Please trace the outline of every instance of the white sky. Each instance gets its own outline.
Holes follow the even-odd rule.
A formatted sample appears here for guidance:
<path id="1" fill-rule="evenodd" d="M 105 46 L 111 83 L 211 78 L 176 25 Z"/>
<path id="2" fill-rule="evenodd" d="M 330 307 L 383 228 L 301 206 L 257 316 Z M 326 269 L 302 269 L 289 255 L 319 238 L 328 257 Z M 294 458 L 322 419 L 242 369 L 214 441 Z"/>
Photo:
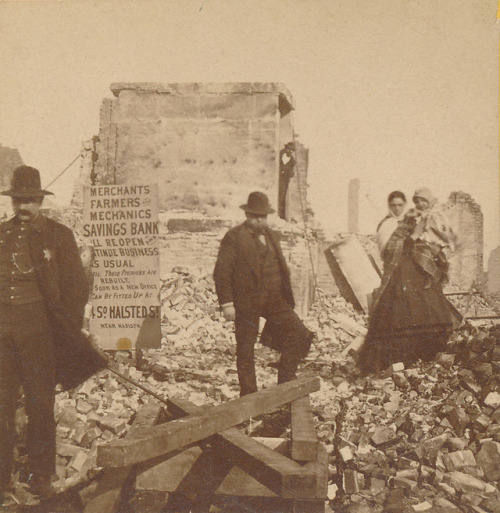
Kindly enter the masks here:
<path id="1" fill-rule="evenodd" d="M 0 144 L 18 148 L 25 163 L 39 168 L 45 185 L 78 154 L 82 141 L 98 133 L 99 109 L 103 97 L 110 97 L 109 83 L 120 81 L 189 82 L 266 81 L 283 82 L 293 94 L 296 103 L 295 126 L 301 140 L 310 150 L 310 202 L 327 234 L 347 229 L 347 184 L 354 176 L 362 179 L 362 230 L 373 231 L 386 210 L 385 201 L 389 191 L 400 188 L 410 195 L 418 185 L 428 185 L 442 201 L 453 189 L 468 192 L 481 204 L 485 217 L 487 251 L 499 244 L 498 87 L 498 35 L 495 0 L 251 0 L 155 0 L 0 2 Z M 60 202 L 67 201 L 79 166 L 74 166 L 52 188 Z"/>

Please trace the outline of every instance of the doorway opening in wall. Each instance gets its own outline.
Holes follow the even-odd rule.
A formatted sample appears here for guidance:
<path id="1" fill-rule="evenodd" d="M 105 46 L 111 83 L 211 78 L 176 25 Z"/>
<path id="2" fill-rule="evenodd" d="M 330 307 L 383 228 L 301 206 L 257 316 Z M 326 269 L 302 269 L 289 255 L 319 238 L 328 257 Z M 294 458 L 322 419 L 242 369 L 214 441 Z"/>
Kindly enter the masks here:
<path id="1" fill-rule="evenodd" d="M 295 155 L 295 142 L 287 142 L 280 151 L 279 170 L 278 202 L 278 216 L 283 219 L 286 219 L 286 198 L 289 185 L 291 179 L 295 173 L 296 160 Z"/>

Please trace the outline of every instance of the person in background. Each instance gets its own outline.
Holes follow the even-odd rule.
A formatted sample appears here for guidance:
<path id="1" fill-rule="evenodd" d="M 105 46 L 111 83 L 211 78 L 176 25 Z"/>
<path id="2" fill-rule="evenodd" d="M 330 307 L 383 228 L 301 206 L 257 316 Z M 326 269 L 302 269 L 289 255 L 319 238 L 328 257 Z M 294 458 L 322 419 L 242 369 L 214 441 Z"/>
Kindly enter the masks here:
<path id="1" fill-rule="evenodd" d="M 440 351 L 445 349 L 447 340 L 453 329 L 453 324 L 450 306 L 442 290 L 448 276 L 448 255 L 457 238 L 447 219 L 428 188 L 418 188 L 413 197 L 415 208 L 409 211 L 392 234 L 384 248 L 385 262 L 382 283 L 370 316 L 369 327 L 365 343 L 359 355 L 358 364 L 365 373 L 378 372 L 393 363 L 401 362 L 408 365 L 419 359 L 429 361 Z"/>
<path id="2" fill-rule="evenodd" d="M 389 239 L 392 234 L 398 226 L 399 223 L 404 217 L 407 202 L 405 194 L 399 191 L 392 191 L 388 197 L 388 201 L 389 213 L 379 224 L 376 231 L 378 248 L 380 256 L 384 261 L 384 250 Z"/>
<path id="3" fill-rule="evenodd" d="M 258 335 L 260 317 L 264 317 L 266 322 L 260 342 L 281 352 L 278 370 L 278 384 L 294 379 L 299 362 L 308 354 L 314 333 L 307 329 L 294 311 L 294 300 L 290 280 L 290 273 L 281 249 L 277 235 L 267 225 L 267 216 L 275 211 L 270 207 L 268 197 L 262 192 L 252 192 L 249 196 L 246 204 L 241 206 L 246 214 L 246 221 L 228 231 L 222 240 L 214 271 L 215 287 L 224 318 L 229 321 L 235 321 L 235 332 L 237 348 L 237 368 L 240 386 L 240 396 L 257 391 L 254 355 L 254 348 Z"/>
<path id="4" fill-rule="evenodd" d="M 51 495 L 51 479 L 56 469 L 56 433 L 54 415 L 55 386 L 58 382 L 66 389 L 73 388 L 106 366 L 106 362 L 81 332 L 85 306 L 89 290 L 73 233 L 69 228 L 42 215 L 40 211 L 44 196 L 52 193 L 41 189 L 40 173 L 32 167 L 22 166 L 14 169 L 10 190 L 0 193 L 11 197 L 15 216 L 0 225 L 0 504 L 9 485 L 12 470 L 15 439 L 15 414 L 20 385 L 23 387 L 28 420 L 26 440 L 29 472 L 28 483 L 31 492 L 43 499 Z"/>
<path id="5" fill-rule="evenodd" d="M 284 220 L 286 217 L 286 198 L 290 180 L 295 175 L 294 171 L 296 163 L 296 159 L 294 158 L 295 146 L 294 142 L 288 142 L 280 152 L 279 173 L 278 207 L 278 216 Z"/>

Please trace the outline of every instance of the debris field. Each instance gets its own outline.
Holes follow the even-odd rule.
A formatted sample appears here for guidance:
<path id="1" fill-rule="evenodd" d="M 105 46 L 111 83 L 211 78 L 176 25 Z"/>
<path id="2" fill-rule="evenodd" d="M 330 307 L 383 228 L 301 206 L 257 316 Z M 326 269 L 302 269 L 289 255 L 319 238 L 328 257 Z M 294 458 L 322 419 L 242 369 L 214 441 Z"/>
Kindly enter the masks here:
<path id="1" fill-rule="evenodd" d="M 354 513 L 385 512 L 476 513 L 500 511 L 500 328 L 492 319 L 465 323 L 453 334 L 446 351 L 429 363 L 419 362 L 409 369 L 397 363 L 382 374 L 364 377 L 357 372 L 355 354 L 367 330 L 367 318 L 357 312 L 342 298 L 320 294 L 305 322 L 317 335 L 317 340 L 299 370 L 299 378 L 320 377 L 321 389 L 310 396 L 317 434 L 328 454 L 328 495 L 326 510 Z M 199 407 L 214 406 L 239 397 L 233 324 L 225 321 L 219 312 L 211 276 L 195 275 L 182 268 L 175 268 L 162 282 L 162 348 L 155 350 L 146 350 L 136 359 L 126 352 L 113 353 L 114 364 L 121 373 L 167 400 L 172 397 L 181 397 Z M 59 492 L 50 511 L 90 512 L 89 505 L 107 470 L 97 466 L 97 447 L 127 436 L 142 407 L 154 400 L 143 391 L 124 381 L 110 371 L 104 371 L 73 391 L 58 393 L 56 397 L 57 445 L 57 480 L 53 487 Z M 26 417 L 21 406 L 15 418 L 19 437 L 13 493 L 7 499 L 3 509 L 13 511 L 38 502 L 22 483 L 26 460 L 23 449 Z M 116 512 L 174 511 L 165 508 L 167 493 L 142 489 L 132 479 Z M 273 415 L 254 417 L 240 427 L 249 435 L 290 439 L 290 426 Z M 278 354 L 257 343 L 256 364 L 259 387 L 268 387 L 276 383 Z M 212 505 L 210 512 L 253 511 L 248 504 L 244 508 L 234 501 L 227 505 Z M 460 295 L 448 297 L 463 312 L 466 299 Z M 477 312 L 486 308 L 483 300 L 472 298 Z"/>

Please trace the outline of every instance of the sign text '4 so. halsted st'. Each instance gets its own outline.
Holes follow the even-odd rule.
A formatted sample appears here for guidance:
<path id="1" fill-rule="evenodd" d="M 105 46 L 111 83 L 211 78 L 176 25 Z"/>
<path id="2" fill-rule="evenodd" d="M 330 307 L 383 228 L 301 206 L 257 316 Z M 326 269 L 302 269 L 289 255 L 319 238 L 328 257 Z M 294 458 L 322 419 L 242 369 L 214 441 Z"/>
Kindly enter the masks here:
<path id="1" fill-rule="evenodd" d="M 159 268 L 158 187 L 154 185 L 108 185 L 85 187 L 84 192 L 84 215 L 83 232 L 93 250 L 94 258 L 93 266 L 94 284 L 91 305 L 90 333 L 96 335 L 101 349 L 126 349 L 159 347 L 161 339 L 160 326 L 161 320 L 159 294 L 160 277 Z"/>

